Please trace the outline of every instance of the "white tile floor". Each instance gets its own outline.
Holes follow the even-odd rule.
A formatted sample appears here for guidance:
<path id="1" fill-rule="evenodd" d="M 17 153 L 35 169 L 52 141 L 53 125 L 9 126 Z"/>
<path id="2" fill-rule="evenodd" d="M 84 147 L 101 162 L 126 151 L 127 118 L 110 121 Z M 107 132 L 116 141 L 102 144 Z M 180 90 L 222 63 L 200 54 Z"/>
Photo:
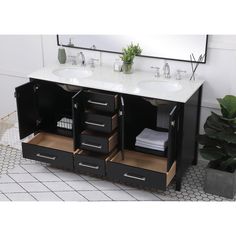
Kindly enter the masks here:
<path id="1" fill-rule="evenodd" d="M 176 192 L 174 183 L 171 184 L 166 191 L 149 191 L 143 190 L 117 183 L 114 183 L 94 177 L 74 173 L 51 167 L 50 165 L 30 160 L 24 159 L 21 152 L 15 113 L 14 114 L 0 122 L 0 201 L 177 201 L 216 201 L 229 200 L 213 195 L 204 193 L 202 186 L 203 182 L 203 177 L 205 173 L 205 163 L 200 163 L 196 166 L 191 166 L 183 179 L 181 192 Z"/>

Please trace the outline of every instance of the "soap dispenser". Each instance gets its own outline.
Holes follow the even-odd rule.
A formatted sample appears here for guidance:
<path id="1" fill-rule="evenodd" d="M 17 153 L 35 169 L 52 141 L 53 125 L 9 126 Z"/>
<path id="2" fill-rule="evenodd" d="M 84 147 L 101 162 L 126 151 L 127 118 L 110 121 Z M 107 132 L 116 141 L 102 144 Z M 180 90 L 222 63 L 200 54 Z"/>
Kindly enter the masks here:
<path id="1" fill-rule="evenodd" d="M 66 55 L 65 48 L 61 46 L 60 46 L 58 50 L 58 60 L 60 64 L 65 64 L 66 60 Z"/>

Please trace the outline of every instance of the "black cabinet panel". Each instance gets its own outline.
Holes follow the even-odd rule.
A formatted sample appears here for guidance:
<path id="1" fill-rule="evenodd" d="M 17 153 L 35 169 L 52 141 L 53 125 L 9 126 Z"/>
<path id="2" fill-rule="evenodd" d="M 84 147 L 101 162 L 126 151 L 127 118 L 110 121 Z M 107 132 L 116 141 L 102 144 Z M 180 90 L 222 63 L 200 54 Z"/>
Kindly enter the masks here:
<path id="1" fill-rule="evenodd" d="M 39 120 L 39 116 L 37 108 L 36 90 L 38 89 L 37 84 L 36 86 L 33 82 L 29 82 L 29 83 L 23 85 L 16 88 L 15 91 L 16 101 L 17 105 L 18 117 L 19 129 L 20 139 L 22 139 L 36 131 Z"/>
<path id="2" fill-rule="evenodd" d="M 27 143 L 22 143 L 22 147 L 23 157 L 25 158 L 43 162 L 52 164 L 54 166 L 63 168 L 73 170 L 73 153 L 67 152 L 60 150 L 49 148 Z"/>
<path id="3" fill-rule="evenodd" d="M 99 110 L 101 111 L 114 113 L 118 108 L 118 95 L 116 94 L 104 92 L 100 92 L 95 90 L 89 90 L 85 92 L 85 106 L 89 108 Z"/>

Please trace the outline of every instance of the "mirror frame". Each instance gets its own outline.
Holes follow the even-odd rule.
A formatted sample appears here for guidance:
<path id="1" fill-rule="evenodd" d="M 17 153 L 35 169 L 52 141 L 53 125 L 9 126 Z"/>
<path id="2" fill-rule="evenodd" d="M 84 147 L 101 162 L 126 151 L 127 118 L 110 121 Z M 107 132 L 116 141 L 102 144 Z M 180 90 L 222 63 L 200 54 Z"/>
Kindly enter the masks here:
<path id="1" fill-rule="evenodd" d="M 71 48 L 73 48 L 85 50 L 95 51 L 109 53 L 118 54 L 122 54 L 122 52 L 112 51 L 103 50 L 99 49 L 86 48 L 82 47 L 72 46 L 64 45 L 59 43 L 59 36 L 57 33 L 57 46 L 61 46 Z M 192 62 L 189 60 L 178 59 L 172 58 L 157 57 L 144 55 L 139 55 L 138 57 L 151 58 L 156 59 L 160 59 L 176 61 L 185 62 Z M 205 60 L 202 62 L 198 62 L 201 64 L 206 64 L 207 58 L 208 39 L 208 35 L 206 35 L 205 53 Z"/>

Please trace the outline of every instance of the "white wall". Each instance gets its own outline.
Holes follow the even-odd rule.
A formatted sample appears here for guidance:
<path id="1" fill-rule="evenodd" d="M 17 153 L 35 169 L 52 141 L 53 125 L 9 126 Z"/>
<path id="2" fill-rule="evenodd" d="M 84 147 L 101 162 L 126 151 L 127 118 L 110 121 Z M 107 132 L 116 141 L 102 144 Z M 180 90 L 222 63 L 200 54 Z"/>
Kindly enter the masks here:
<path id="1" fill-rule="evenodd" d="M 44 66 L 52 65 L 57 63 L 57 54 L 56 35 L 46 35 L 38 36 L 22 36 L 22 38 L 18 36 L 8 36 L 13 38 L 4 41 L 4 49 L 2 54 L 2 46 L 0 46 L 0 63 L 4 64 L 0 68 L 0 96 L 1 102 L 0 117 L 15 109 L 14 101 L 12 93 L 16 84 L 19 84 L 26 80 L 25 75 L 34 70 Z M 207 63 L 198 67 L 197 73 L 197 77 L 206 80 L 204 85 L 202 106 L 201 123 L 201 130 L 206 118 L 210 113 L 213 108 L 218 108 L 216 98 L 221 97 L 227 94 L 236 94 L 236 36 L 232 35 L 216 35 L 214 36 L 209 36 Z M 118 56 L 117 54 L 103 53 L 83 50 L 87 60 L 92 57 L 100 59 L 102 65 L 112 65 L 114 61 Z M 135 65 L 136 69 L 151 70 L 149 66 L 163 66 L 163 60 L 159 59 L 136 58 Z M 189 76 L 191 72 L 191 67 L 189 63 L 173 61 L 169 61 L 172 74 L 175 74 L 177 69 L 182 69 L 187 70 Z M 67 54 L 76 54 L 80 49 L 67 49 Z M 3 45 L 2 36 L 0 36 L 0 45 Z M 8 59 L 13 57 L 17 57 L 12 61 Z M 6 74 L 2 76 L 4 69 Z M 2 101 L 9 101 L 3 104 Z M 3 58 L 7 58 L 6 62 Z M 15 71 L 19 71 L 18 75 Z M 26 54 L 23 52 L 29 52 Z"/>
<path id="2" fill-rule="evenodd" d="M 42 67 L 43 66 L 42 61 L 43 55 L 42 57 L 41 36 L 37 35 L 32 36 L 28 35 L 1 35 L 0 38 L 0 118 L 10 113 L 16 109 L 14 94 L 14 88 L 19 85 L 27 82 L 27 75 L 33 71 Z"/>

